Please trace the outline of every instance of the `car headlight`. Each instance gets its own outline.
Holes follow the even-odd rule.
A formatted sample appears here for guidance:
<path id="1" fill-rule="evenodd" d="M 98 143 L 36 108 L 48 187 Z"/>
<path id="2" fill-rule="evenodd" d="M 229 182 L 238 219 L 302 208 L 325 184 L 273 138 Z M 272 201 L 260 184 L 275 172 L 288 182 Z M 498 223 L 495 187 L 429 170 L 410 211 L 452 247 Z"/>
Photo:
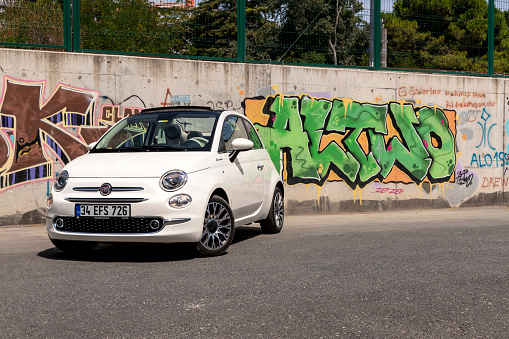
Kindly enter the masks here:
<path id="1" fill-rule="evenodd" d="M 67 171 L 64 170 L 57 176 L 54 183 L 54 187 L 55 191 L 60 191 L 64 189 L 67 184 L 69 176 Z"/>
<path id="2" fill-rule="evenodd" d="M 175 191 L 179 189 L 184 186 L 187 181 L 187 176 L 185 172 L 180 170 L 173 170 L 166 173 L 161 177 L 160 184 L 161 188 L 166 191 Z"/>

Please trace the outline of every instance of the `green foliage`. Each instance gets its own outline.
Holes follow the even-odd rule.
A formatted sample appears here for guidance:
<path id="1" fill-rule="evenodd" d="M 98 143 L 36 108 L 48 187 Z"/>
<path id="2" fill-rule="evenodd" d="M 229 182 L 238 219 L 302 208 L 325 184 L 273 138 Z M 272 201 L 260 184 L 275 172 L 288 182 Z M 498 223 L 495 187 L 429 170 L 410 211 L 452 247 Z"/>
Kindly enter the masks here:
<path id="1" fill-rule="evenodd" d="M 369 44 L 369 26 L 362 18 L 360 14 L 363 9 L 362 3 L 357 0 L 303 0 L 298 2 L 282 1 L 280 44 L 282 48 L 279 56 L 283 61 L 292 62 L 307 62 L 311 52 L 323 54 L 321 59 L 325 59 L 324 64 L 357 65 L 363 65 L 364 55 Z"/>
<path id="2" fill-rule="evenodd" d="M 279 34 L 280 28 L 278 20 L 280 10 L 278 1 L 274 0 L 246 0 L 246 56 L 247 60 L 264 60 L 266 61 L 273 60 L 277 57 L 279 44 Z"/>
<path id="3" fill-rule="evenodd" d="M 359 15 L 363 5 L 357 0 L 303 0 L 298 2 L 286 0 L 246 0 L 246 60 L 295 62 L 300 63 L 358 65 L 367 62 L 367 58 L 363 58 L 369 43 L 369 34 L 367 25 Z M 206 0 L 193 10 L 188 22 L 193 32 L 188 38 L 192 46 L 192 55 L 220 57 L 236 57 L 237 17 L 236 0 Z"/>
<path id="4" fill-rule="evenodd" d="M 236 48 L 237 18 L 236 0 L 205 0 L 192 10 L 191 14 L 187 20 L 190 30 L 187 38 L 190 43 L 191 47 L 190 55 L 206 56 L 211 57 L 234 58 L 237 56 Z"/>
<path id="5" fill-rule="evenodd" d="M 486 73 L 488 69 L 488 3 L 484 0 L 395 0 L 393 12 L 383 14 L 384 26 L 388 34 L 388 67 L 407 68 L 460 71 L 482 73 Z M 496 71 L 502 71 L 504 62 L 497 58 L 505 55 L 509 42 L 509 30 L 507 24 L 507 15 L 496 9 L 495 18 L 495 50 L 497 55 L 495 59 Z"/>
<path id="6" fill-rule="evenodd" d="M 193 47 L 192 55 L 229 58 L 237 58 L 237 0 L 205 0 L 194 9 L 188 22 L 192 29 L 192 33 L 188 38 Z M 278 37 L 279 25 L 275 19 L 278 9 L 276 0 L 246 0 L 246 59 L 251 60 L 272 60 L 276 55 L 276 49 L 278 45 Z"/>
<path id="7" fill-rule="evenodd" d="M 35 44 L 46 45 L 64 45 L 63 24 L 63 13 L 60 5 L 51 0 L 38 0 L 34 1 L 24 0 L 12 0 L 7 3 L 3 1 L 0 7 L 0 20 L 1 24 L 0 35 L 0 41 L 11 43 Z"/>
<path id="8" fill-rule="evenodd" d="M 183 6 L 164 7 L 154 6 L 154 0 L 80 0 L 80 49 L 132 53 L 227 58 L 237 58 L 237 0 L 203 0 L 194 9 Z M 357 0 L 245 0 L 246 45 L 246 60 L 291 63 L 367 66 L 369 59 L 369 24 L 364 17 L 363 1 Z M 392 12 L 382 13 L 383 27 L 387 32 L 387 63 L 387 67 L 487 73 L 488 66 L 488 2 L 484 0 L 394 0 Z M 0 5 L 0 42 L 56 46 L 64 45 L 64 25 L 63 0 L 7 0 Z M 509 73 L 509 11 L 495 10 L 494 66 L 497 73 Z M 187 0 L 177 0 L 183 5 Z"/>
<path id="9" fill-rule="evenodd" d="M 81 1 L 81 49 L 161 54 L 185 54 L 188 46 L 184 38 L 187 28 L 184 23 L 187 13 L 178 7 L 164 9 L 151 6 L 149 0 L 117 0 L 113 1 L 97 0 Z"/>

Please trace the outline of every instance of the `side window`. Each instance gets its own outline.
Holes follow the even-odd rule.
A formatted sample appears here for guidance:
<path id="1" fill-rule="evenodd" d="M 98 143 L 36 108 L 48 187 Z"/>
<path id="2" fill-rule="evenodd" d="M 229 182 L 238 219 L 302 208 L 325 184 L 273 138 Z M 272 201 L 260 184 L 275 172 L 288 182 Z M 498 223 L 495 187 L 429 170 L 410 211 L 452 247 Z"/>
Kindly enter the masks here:
<path id="1" fill-rule="evenodd" d="M 263 145 L 255 129 L 251 123 L 245 119 L 243 119 L 247 132 L 248 135 L 248 139 L 252 141 L 254 145 L 253 149 L 262 149 Z"/>
<path id="2" fill-rule="evenodd" d="M 222 131 L 222 139 L 224 143 L 225 149 L 222 149 L 228 151 L 233 151 L 231 142 L 237 138 L 244 138 L 249 139 L 245 128 L 241 118 L 236 116 L 230 116 L 225 120 Z M 220 150 L 221 152 L 221 145 Z"/>

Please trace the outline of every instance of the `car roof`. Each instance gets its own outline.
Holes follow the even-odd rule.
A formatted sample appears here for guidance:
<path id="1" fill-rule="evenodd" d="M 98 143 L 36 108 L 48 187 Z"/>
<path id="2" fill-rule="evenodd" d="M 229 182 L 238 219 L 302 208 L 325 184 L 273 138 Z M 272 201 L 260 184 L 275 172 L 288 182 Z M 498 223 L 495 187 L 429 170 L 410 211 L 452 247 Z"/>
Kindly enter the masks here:
<path id="1" fill-rule="evenodd" d="M 178 111 L 181 112 L 202 112 L 215 113 L 219 114 L 225 111 L 223 110 L 214 110 L 207 106 L 168 106 L 164 107 L 161 107 L 147 108 L 140 111 L 140 114 L 150 113 Z"/>

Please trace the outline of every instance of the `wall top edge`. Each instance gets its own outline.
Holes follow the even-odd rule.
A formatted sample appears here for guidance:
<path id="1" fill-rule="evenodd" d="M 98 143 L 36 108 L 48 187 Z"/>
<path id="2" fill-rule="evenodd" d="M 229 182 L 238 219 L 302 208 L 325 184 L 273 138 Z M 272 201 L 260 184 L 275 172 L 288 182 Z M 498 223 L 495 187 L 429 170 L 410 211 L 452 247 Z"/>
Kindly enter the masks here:
<path id="1" fill-rule="evenodd" d="M 180 58 L 163 57 L 130 55 L 123 55 L 96 53 L 86 52 L 88 53 L 82 53 L 62 51 L 43 51 L 25 50 L 6 48 L 1 48 L 1 50 L 12 54 L 40 55 L 42 54 L 50 56 L 66 57 L 78 57 L 95 58 L 99 57 L 107 59 L 126 60 L 138 61 L 142 60 L 162 62 L 181 63 L 211 65 L 223 65 L 227 64 L 231 67 L 264 68 L 268 67 L 275 70 L 301 70 L 332 71 L 346 73 L 360 73 L 374 75 L 372 74 L 387 76 L 387 75 L 428 77 L 432 78 L 441 77 L 451 77 L 478 80 L 505 80 L 509 79 L 502 75 L 493 77 L 490 77 L 485 74 L 474 75 L 449 72 L 435 73 L 425 71 L 411 70 L 395 70 L 385 69 L 379 70 L 341 66 L 336 67 L 330 66 L 312 66 L 306 65 L 259 63 L 255 62 L 251 63 L 241 63 L 229 61 Z"/>

